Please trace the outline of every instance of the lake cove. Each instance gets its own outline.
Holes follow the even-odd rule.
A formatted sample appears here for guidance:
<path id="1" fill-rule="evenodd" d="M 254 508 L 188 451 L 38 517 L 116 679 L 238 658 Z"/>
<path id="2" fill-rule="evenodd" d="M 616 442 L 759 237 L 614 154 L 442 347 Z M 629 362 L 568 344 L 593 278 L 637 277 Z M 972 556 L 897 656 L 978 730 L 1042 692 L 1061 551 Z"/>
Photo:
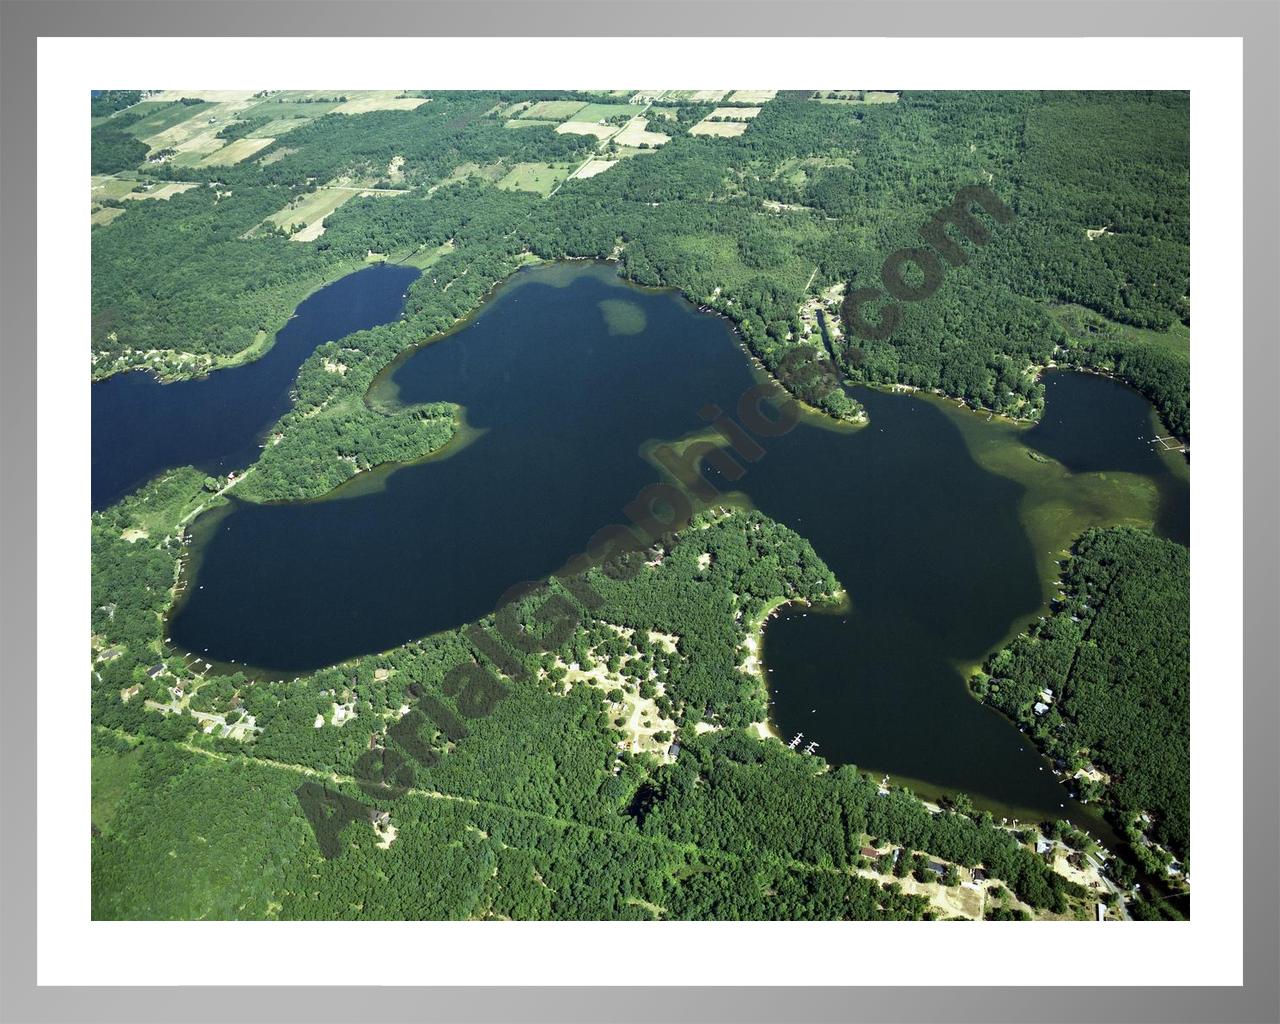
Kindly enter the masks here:
<path id="1" fill-rule="evenodd" d="M 265 432 L 290 406 L 289 393 L 302 363 L 321 344 L 397 319 L 403 310 L 406 289 L 420 273 L 415 268 L 383 264 L 344 277 L 309 296 L 277 335 L 271 348 L 257 361 L 216 371 L 203 378 L 164 384 L 141 370 L 116 375 L 92 384 L 92 507 L 96 511 L 109 506 L 163 470 L 189 464 L 215 476 L 246 467 L 256 459 Z"/>
<path id="2" fill-rule="evenodd" d="M 402 356 L 376 382 L 368 399 L 375 404 L 451 401 L 464 406 L 468 439 L 415 464 L 364 473 L 320 500 L 273 505 L 240 502 L 195 519 L 187 588 L 169 623 L 173 644 L 232 667 L 288 675 L 383 649 L 485 616 L 510 584 L 554 573 L 602 526 L 627 520 L 622 509 L 660 473 L 644 456 L 654 442 L 705 433 L 699 413 L 709 402 L 730 410 L 758 379 L 727 321 L 703 314 L 671 292 L 628 286 L 606 266 L 574 263 L 519 271 L 461 328 Z M 1153 523 L 1174 537 L 1185 533 L 1188 472 L 1181 456 L 1152 454 L 1146 440 L 1158 432 L 1149 404 L 1132 390 L 1096 375 L 1051 374 L 1044 425 L 1029 429 L 974 413 L 938 398 L 858 389 L 871 425 L 854 430 L 809 417 L 784 437 L 764 439 L 765 454 L 731 485 L 708 467 L 707 480 L 806 536 L 848 590 L 851 604 L 840 612 L 784 608 L 766 628 L 764 650 L 772 720 L 786 740 L 799 731 L 827 758 L 908 780 L 923 794 L 966 791 L 981 805 L 1026 817 L 1062 816 L 1088 821 L 1015 727 L 966 693 L 966 673 L 1043 609 L 1071 539 L 1091 524 Z"/>

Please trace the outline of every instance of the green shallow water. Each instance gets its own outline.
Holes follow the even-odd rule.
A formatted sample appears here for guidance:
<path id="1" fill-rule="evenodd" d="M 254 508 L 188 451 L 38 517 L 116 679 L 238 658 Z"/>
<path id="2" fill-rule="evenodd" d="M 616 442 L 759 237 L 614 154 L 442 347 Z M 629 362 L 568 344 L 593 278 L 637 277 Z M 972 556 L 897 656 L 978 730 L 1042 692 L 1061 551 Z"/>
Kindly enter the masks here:
<path id="1" fill-rule="evenodd" d="M 465 406 L 468 440 L 415 465 L 367 474 L 318 501 L 263 506 L 239 502 L 194 524 L 194 580 L 169 623 L 174 643 L 218 662 L 289 675 L 385 648 L 485 616 L 508 585 L 553 573 L 603 525 L 624 521 L 622 508 L 660 473 L 645 456 L 655 440 L 685 438 L 707 429 L 699 414 L 710 402 L 730 411 L 759 379 L 726 321 L 699 312 L 673 293 L 629 286 L 600 264 L 559 264 L 521 271 L 460 329 L 397 360 L 369 396 L 376 403 L 450 400 Z M 1157 431 L 1148 402 L 1126 387 L 1100 377 L 1051 373 L 1045 421 L 1033 430 L 979 416 L 932 397 L 860 391 L 871 425 L 855 430 L 808 417 L 784 436 L 759 439 L 763 452 L 732 484 L 708 467 L 708 481 L 806 535 L 850 592 L 850 607 L 838 614 L 787 608 L 767 627 L 764 650 L 775 725 L 787 737 L 800 730 L 829 759 L 912 780 L 924 792 L 968 791 L 979 804 L 1017 814 L 1090 816 L 1069 803 L 1051 772 L 1011 724 L 967 696 L 965 673 L 1042 609 L 1064 550 L 1084 527 L 1121 522 L 1148 524 L 1185 541 L 1189 474 L 1180 456 L 1155 456 L 1144 439 Z"/>

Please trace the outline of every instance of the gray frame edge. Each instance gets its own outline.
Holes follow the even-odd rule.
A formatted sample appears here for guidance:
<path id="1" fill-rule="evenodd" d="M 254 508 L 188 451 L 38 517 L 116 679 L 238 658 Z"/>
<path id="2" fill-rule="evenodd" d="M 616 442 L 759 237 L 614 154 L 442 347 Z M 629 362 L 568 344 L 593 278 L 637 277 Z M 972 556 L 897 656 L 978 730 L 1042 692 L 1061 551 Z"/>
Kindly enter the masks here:
<path id="1" fill-rule="evenodd" d="M 8 1021 L 220 1021 L 227 1006 L 238 1021 L 344 1021 L 376 1015 L 383 1020 L 648 1020 L 659 1014 L 670 1020 L 941 1020 L 1274 1021 L 1280 1018 L 1280 883 L 1274 853 L 1280 828 L 1280 765 L 1274 732 L 1280 720 L 1278 666 L 1280 467 L 1275 457 L 1280 436 L 1273 407 L 1280 380 L 1275 282 L 1280 279 L 1280 207 L 1277 202 L 1280 7 L 1272 0 L 971 3 L 901 0 L 897 3 L 747 2 L 730 5 L 709 0 L 651 3 L 645 13 L 670 5 L 678 17 L 643 27 L 646 35 L 812 35 L 913 36 L 924 30 L 931 36 L 1237 36 L 1245 39 L 1244 466 L 1244 734 L 1244 987 L 1235 988 L 1092 987 L 814 988 L 413 988 L 35 987 L 35 957 L 35 815 L 35 535 L 35 327 L 36 39 L 41 36 L 292 35 L 341 36 L 413 35 L 636 35 L 636 7 L 612 2 L 462 2 L 257 0 L 150 3 L 143 0 L 0 0 L 0 284 L 4 314 L 0 347 L 0 498 L 4 502 L 0 530 L 0 637 L 4 714 L 0 719 L 0 797 L 9 826 L 0 836 L 0 1019 Z"/>

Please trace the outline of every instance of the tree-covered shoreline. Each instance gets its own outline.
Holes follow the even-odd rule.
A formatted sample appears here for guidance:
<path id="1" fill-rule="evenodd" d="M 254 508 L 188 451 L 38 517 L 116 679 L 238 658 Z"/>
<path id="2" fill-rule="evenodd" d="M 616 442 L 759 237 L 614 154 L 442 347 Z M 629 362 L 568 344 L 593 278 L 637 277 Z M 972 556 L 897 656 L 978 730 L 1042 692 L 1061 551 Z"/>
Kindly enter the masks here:
<path id="1" fill-rule="evenodd" d="M 1089 531 L 1080 538 L 1064 568 L 1061 591 L 1051 614 L 990 658 L 972 683 L 975 693 L 1018 723 L 1073 781 L 1084 799 L 1098 801 L 1113 816 L 1142 867 L 1159 876 L 1177 858 L 1180 874 L 1188 873 L 1190 848 L 1189 553 L 1185 547 L 1130 527 Z"/>
<path id="2" fill-rule="evenodd" d="M 94 233 L 96 344 L 104 358 L 121 350 L 210 351 L 223 358 L 250 349 L 258 332 L 282 322 L 298 299 L 289 282 L 320 279 L 332 266 L 376 253 L 401 258 L 453 241 L 459 259 L 487 263 L 525 252 L 541 258 L 617 258 L 623 275 L 639 283 L 671 286 L 733 320 L 750 348 L 771 372 L 799 342 L 812 349 L 817 337 L 801 319 L 806 297 L 843 282 L 878 282 L 880 262 L 894 249 L 919 242 L 918 227 L 965 186 L 985 182 L 1012 207 L 1019 219 L 949 274 L 941 293 L 909 308 L 893 340 L 836 346 L 840 367 L 854 382 L 907 384 L 943 392 L 997 412 L 1036 416 L 1043 397 L 1034 369 L 1054 360 L 1111 368 L 1152 398 L 1177 434 L 1189 434 L 1185 361 L 1147 346 L 1080 344 L 1042 306 L 1046 300 L 1076 302 L 1120 322 L 1151 328 L 1186 320 L 1186 98 L 1184 94 L 906 93 L 898 103 L 851 108 L 818 103 L 801 94 L 781 94 L 735 139 L 692 138 L 678 131 L 657 151 L 622 160 L 602 175 L 564 182 L 551 198 L 500 189 L 474 175 L 457 181 L 451 161 L 560 159 L 587 155 L 579 136 L 506 128 L 496 110 L 519 94 L 444 94 L 416 110 L 325 116 L 291 132 L 242 165 L 210 167 L 146 166 L 141 173 L 160 179 L 203 181 L 206 185 L 155 203 L 130 203 L 126 215 Z M 261 225 L 292 197 L 361 173 L 375 186 L 376 159 L 352 156 L 348 140 L 359 138 L 365 150 L 405 151 L 402 193 L 351 199 L 326 219 L 327 229 L 315 242 L 299 243 Z M 1093 150 L 1097 133 L 1107 134 L 1110 155 L 1080 161 L 1067 193 L 1058 188 L 1064 150 Z M 458 217 L 486 216 L 496 206 L 504 230 L 467 238 Z M 842 388 L 798 396 L 834 415 L 851 414 Z M 170 261 L 151 261 L 149 254 L 179 238 L 185 248 Z M 1140 296 L 1125 280 L 1153 279 Z M 451 279 L 443 265 L 438 287 Z"/>
<path id="3" fill-rule="evenodd" d="M 502 698 L 479 718 L 449 693 L 450 666 L 486 657 L 461 628 L 288 681 L 202 675 L 162 645 L 162 617 L 180 548 L 159 529 L 197 499 L 195 475 L 181 471 L 95 518 L 95 606 L 96 663 L 94 690 L 95 760 L 113 782 L 101 795 L 94 842 L 94 917 L 466 918 L 916 919 L 943 914 L 930 899 L 980 863 L 1010 891 L 990 898 L 1001 913 L 1087 916 L 1088 896 L 987 815 L 957 808 L 934 813 L 903 789 L 881 796 L 878 783 L 848 765 L 832 772 L 823 760 L 761 738 L 744 725 L 764 713 L 758 678 L 737 667 L 738 654 L 760 610 L 776 599 L 820 601 L 839 587 L 805 540 L 756 513 L 709 513 L 662 542 L 663 558 L 631 576 L 607 565 L 590 571 L 590 584 L 605 600 L 554 650 L 520 656 L 531 671 L 524 682 L 502 677 Z M 294 790 L 313 784 L 390 815 L 393 832 L 358 815 L 338 832 L 339 856 L 323 857 Z M 438 726 L 418 732 L 417 774 L 409 791 L 388 796 L 368 782 L 367 757 L 412 756 L 397 725 L 412 688 L 424 696 Z M 627 700 L 647 702 L 675 728 L 655 746 L 635 747 L 616 710 Z M 911 886 L 867 861 L 861 849 L 873 841 L 918 874 Z M 955 866 L 942 884 L 922 866 L 940 858 Z M 579 670 L 608 673 L 600 686 L 574 680 Z M 176 859 L 154 855 L 157 844 L 182 850 Z M 154 531 L 139 541 L 121 535 L 140 528 Z"/>
<path id="4" fill-rule="evenodd" d="M 259 357 L 307 293 L 381 259 L 421 266 L 400 320 L 319 346 L 298 369 L 291 402 L 254 465 L 233 481 L 175 468 L 92 518 L 92 714 L 95 756 L 94 917 L 103 918 L 915 919 L 954 913 L 944 895 L 979 865 L 1000 884 L 980 886 L 988 917 L 1091 917 L 1096 897 L 1036 850 L 1036 830 L 1015 833 L 958 800 L 944 809 L 758 735 L 767 695 L 741 658 L 762 611 L 774 602 L 828 599 L 840 584 L 802 536 L 755 512 L 708 516 L 659 542 L 638 575 L 589 570 L 600 598 L 566 641 L 522 658 L 534 683 L 504 677 L 496 712 L 472 719 L 444 683 L 450 668 L 487 659 L 462 627 L 286 681 L 212 672 L 164 641 L 191 520 L 233 501 L 314 499 L 375 466 L 416 461 L 459 438 L 464 415 L 451 403 L 386 408 L 371 398 L 373 384 L 400 357 L 472 317 L 495 286 L 532 261 L 608 259 L 629 282 L 672 289 L 732 322 L 747 351 L 798 397 L 831 417 L 858 416 L 845 384 L 929 389 L 1014 419 L 1035 420 L 1043 407 L 1042 367 L 1071 366 L 1118 375 L 1150 398 L 1173 433 L 1189 437 L 1189 355 L 1169 339 L 1190 325 L 1185 93 L 905 93 L 897 103 L 847 106 L 782 92 L 735 138 L 687 134 L 712 108 L 681 100 L 648 126 L 669 141 L 634 152 L 547 124 L 508 126 L 536 104 L 600 100 L 577 93 L 438 93 L 417 108 L 304 116 L 291 108 L 346 99 L 263 100 L 274 117 L 299 119 L 240 164 L 182 163 L 138 137 L 204 101 L 143 102 L 141 91 L 95 98 L 94 171 L 112 179 L 193 184 L 162 199 L 103 199 L 123 211 L 93 230 L 93 377 L 142 368 L 173 380 Z M 1125 615 L 1159 592 L 1177 612 L 1184 564 L 1140 531 L 1093 531 L 1082 539 L 1064 577 L 1064 607 L 990 661 L 975 689 L 1094 785 L 1151 871 L 1189 853 L 1183 691 L 1129 695 L 1159 716 L 1169 746 L 1141 747 L 1131 704 L 1101 712 L 1085 684 L 1127 665 Z M 860 339 L 839 312 L 853 288 L 878 283 L 885 255 L 920 242 L 919 226 L 971 184 L 988 185 L 1017 216 L 952 267 L 936 296 L 906 306 L 901 329 L 887 340 Z M 413 746 L 431 754 L 414 787 L 394 799 L 368 785 L 367 765 L 410 752 L 394 725 L 424 692 L 439 715 Z M 391 816 L 337 829 L 340 857 L 322 856 L 297 795 L 308 784 Z M 334 190 L 347 191 L 307 242 L 279 218 Z M 252 108 L 206 130 L 242 144 L 278 121 Z M 1043 713 L 1034 711 L 1043 651 L 1062 677 Z M 536 165 L 565 176 L 544 194 L 524 189 L 517 169 Z M 617 162 L 591 177 L 566 176 L 593 156 Z M 1177 616 L 1168 652 L 1177 656 L 1190 628 Z M 1133 625 L 1143 652 L 1157 649 L 1144 620 Z M 1137 762 L 1149 753 L 1160 768 L 1144 779 Z"/>

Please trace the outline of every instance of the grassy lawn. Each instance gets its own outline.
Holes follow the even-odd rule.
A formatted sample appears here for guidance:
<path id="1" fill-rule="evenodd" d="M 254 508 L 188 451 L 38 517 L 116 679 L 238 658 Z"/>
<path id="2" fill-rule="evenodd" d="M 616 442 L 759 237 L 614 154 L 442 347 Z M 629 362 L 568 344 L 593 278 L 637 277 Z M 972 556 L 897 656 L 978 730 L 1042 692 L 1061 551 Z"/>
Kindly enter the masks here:
<path id="1" fill-rule="evenodd" d="M 1088 328 L 1089 323 L 1095 324 L 1126 341 L 1165 349 L 1190 359 L 1190 327 L 1177 321 L 1164 331 L 1136 327 L 1111 321 L 1084 307 L 1071 304 L 1051 306 L 1049 311 L 1072 337 L 1087 340 L 1093 333 Z"/>
<path id="2" fill-rule="evenodd" d="M 520 113 L 520 119 L 543 120 L 552 120 L 559 121 L 569 117 L 588 105 L 581 101 L 557 100 L 550 100 L 536 103 Z"/>
<path id="3" fill-rule="evenodd" d="M 494 182 L 502 178 L 506 169 L 500 160 L 483 165 L 473 162 L 467 162 L 456 166 L 449 176 L 441 180 L 438 185 L 443 186 L 472 179 L 478 179 L 489 182 Z"/>
<path id="4" fill-rule="evenodd" d="M 123 199 L 126 195 L 130 194 L 138 183 L 133 180 L 107 175 L 93 175 L 91 179 L 91 199 L 99 201 L 105 199 Z"/>
<path id="5" fill-rule="evenodd" d="M 271 222 L 288 230 L 292 225 L 303 224 L 309 229 L 319 225 L 322 219 L 359 193 L 354 189 L 320 188 L 267 218 Z M 294 236 L 297 240 L 306 241 L 318 236 L 304 230 L 299 232 Z"/>
<path id="6" fill-rule="evenodd" d="M 535 192 L 545 197 L 561 182 L 567 178 L 574 168 L 566 164 L 528 163 L 517 163 L 497 184 L 498 188 Z"/>
<path id="7" fill-rule="evenodd" d="M 654 147 L 660 146 L 669 141 L 669 136 L 663 133 L 648 130 L 648 120 L 642 116 L 629 122 L 615 138 L 619 145 L 639 148 L 642 144 Z"/>
<path id="8" fill-rule="evenodd" d="M 275 138 L 242 138 L 233 141 L 222 148 L 210 154 L 200 161 L 199 166 L 223 166 L 232 165 L 246 159 L 272 143 Z"/>
<path id="9" fill-rule="evenodd" d="M 690 134 L 719 137 L 733 137 L 743 134 L 750 123 L 745 121 L 715 122 L 704 120 L 690 127 Z"/>
<path id="10" fill-rule="evenodd" d="M 638 105 L 624 104 L 601 104 L 594 103 L 581 106 L 568 120 L 579 122 L 594 122 L 600 120 L 606 120 L 612 117 L 620 115 L 632 116 L 641 112 L 644 108 Z"/>
<path id="11" fill-rule="evenodd" d="M 431 101 L 426 98 L 401 96 L 399 90 L 384 90 L 347 93 L 348 98 L 347 102 L 339 104 L 332 109 L 334 113 L 350 115 L 383 110 L 396 110 L 403 111 L 412 110 Z"/>
<path id="12" fill-rule="evenodd" d="M 242 115 L 247 118 L 264 118 L 281 119 L 304 118 L 310 120 L 332 111 L 338 104 L 334 102 L 302 102 L 269 98 L 244 110 Z"/>
<path id="13" fill-rule="evenodd" d="M 413 266 L 424 270 L 435 264 L 444 256 L 454 251 L 455 247 L 453 241 L 448 241 L 437 247 L 424 246 L 400 262 L 406 265 Z"/>
<path id="14" fill-rule="evenodd" d="M 109 225 L 112 221 L 125 212 L 123 208 L 113 207 L 105 207 L 91 213 L 91 225 L 96 226 Z"/>
<path id="15" fill-rule="evenodd" d="M 201 186 L 193 182 L 168 182 L 158 184 L 143 192 L 132 192 L 122 198 L 126 200 L 138 200 L 145 199 L 166 200 L 177 194 Z"/>
<path id="16" fill-rule="evenodd" d="M 664 93 L 663 98 L 665 102 L 683 101 L 697 103 L 716 103 L 721 101 L 730 90 L 716 90 L 671 90 Z"/>
<path id="17" fill-rule="evenodd" d="M 759 115 L 762 108 L 758 106 L 745 106 L 741 107 L 727 106 L 721 106 L 714 109 L 707 117 L 712 119 L 749 121 Z"/>
<path id="18" fill-rule="evenodd" d="M 900 97 L 898 93 L 893 92 L 870 90 L 840 90 L 816 93 L 814 98 L 823 103 L 836 104 L 864 104 L 893 103 L 898 101 Z"/>
<path id="19" fill-rule="evenodd" d="M 131 134 L 136 138 L 144 140 L 198 115 L 214 105 L 206 102 L 194 105 L 185 105 L 179 104 L 171 106 L 155 104 L 164 108 L 147 115 L 126 129 Z M 141 103 L 130 109 L 139 110 L 148 105 Z"/>
<path id="20" fill-rule="evenodd" d="M 118 751 L 103 747 L 95 747 L 91 760 L 91 822 L 102 830 L 108 826 L 117 806 L 127 790 L 135 766 L 141 754 L 139 747 L 126 751 Z"/>
<path id="21" fill-rule="evenodd" d="M 273 120 L 249 132 L 248 138 L 275 138 L 310 122 L 310 118 L 294 117 L 284 117 Z"/>

